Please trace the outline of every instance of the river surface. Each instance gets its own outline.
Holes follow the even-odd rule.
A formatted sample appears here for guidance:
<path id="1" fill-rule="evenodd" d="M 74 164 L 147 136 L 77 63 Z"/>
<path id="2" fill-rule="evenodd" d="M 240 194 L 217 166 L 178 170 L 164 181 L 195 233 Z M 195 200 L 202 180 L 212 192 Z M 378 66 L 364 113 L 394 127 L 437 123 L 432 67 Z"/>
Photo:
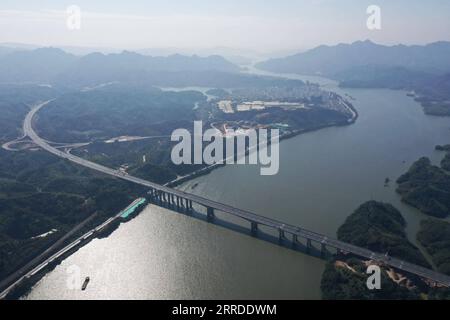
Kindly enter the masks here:
<path id="1" fill-rule="evenodd" d="M 260 176 L 259 166 L 231 165 L 217 169 L 211 173 L 182 185 L 181 189 L 334 237 L 337 229 L 351 212 L 364 202 L 372 199 L 391 203 L 401 211 L 408 223 L 407 232 L 413 243 L 421 219 L 426 218 L 420 212 L 402 203 L 395 191 L 395 181 L 419 157 L 428 156 L 437 164 L 444 155 L 433 150 L 436 144 L 450 144 L 450 119 L 426 116 L 418 103 L 401 91 L 366 89 L 339 89 L 333 81 L 315 77 L 293 77 L 321 83 L 325 89 L 349 95 L 356 100 L 351 100 L 359 114 L 359 119 L 351 126 L 327 128 L 282 141 L 280 148 L 280 172 L 274 176 Z M 107 238 L 94 240 L 69 257 L 40 280 L 25 298 L 32 299 L 256 299 L 320 299 L 320 279 L 325 265 L 324 261 L 239 233 L 164 209 L 149 205 L 138 217 L 122 225 Z M 80 277 L 82 282 L 87 275 L 91 280 L 86 291 L 71 286 L 75 277 Z M 383 186 L 386 176 L 392 180 L 389 187 Z"/>

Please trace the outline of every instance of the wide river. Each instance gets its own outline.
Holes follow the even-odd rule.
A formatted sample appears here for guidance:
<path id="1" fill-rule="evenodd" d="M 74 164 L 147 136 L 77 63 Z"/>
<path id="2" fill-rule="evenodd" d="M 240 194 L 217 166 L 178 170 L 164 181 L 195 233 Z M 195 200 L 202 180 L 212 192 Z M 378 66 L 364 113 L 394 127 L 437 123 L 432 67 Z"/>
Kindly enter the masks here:
<path id="1" fill-rule="evenodd" d="M 371 199 L 390 202 L 400 210 L 408 222 L 408 236 L 414 242 L 420 220 L 426 218 L 420 212 L 402 203 L 395 191 L 395 181 L 419 157 L 428 156 L 437 164 L 443 155 L 433 150 L 436 144 L 450 144 L 450 119 L 426 116 L 418 103 L 401 91 L 365 89 L 339 89 L 334 82 L 324 79 L 291 76 L 321 83 L 325 89 L 352 96 L 352 102 L 360 114 L 355 124 L 349 126 L 328 128 L 308 133 L 283 141 L 280 147 L 280 172 L 274 176 L 260 176 L 258 166 L 225 166 L 180 187 L 190 192 L 335 237 L 337 229 L 351 212 L 364 202 Z M 167 210 L 150 205 L 138 217 L 122 225 L 107 238 L 94 240 L 69 257 L 40 280 L 25 298 L 32 299 L 259 299 L 320 299 L 320 279 L 325 265 L 324 261 L 239 233 Z M 89 276 L 91 280 L 86 291 L 70 288 L 76 275 L 82 278 Z M 383 186 L 386 176 L 393 180 L 388 188 Z M 199 184 L 193 189 L 194 182 Z"/>

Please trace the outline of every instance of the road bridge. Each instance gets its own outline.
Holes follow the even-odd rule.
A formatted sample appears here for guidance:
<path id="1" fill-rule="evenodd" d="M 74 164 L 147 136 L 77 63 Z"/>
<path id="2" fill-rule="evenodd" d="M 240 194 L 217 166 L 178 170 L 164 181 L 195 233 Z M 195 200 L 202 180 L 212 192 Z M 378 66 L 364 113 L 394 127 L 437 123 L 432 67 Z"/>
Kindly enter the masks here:
<path id="1" fill-rule="evenodd" d="M 311 248 L 313 243 L 319 244 L 322 251 L 329 247 L 341 252 L 349 253 L 365 259 L 369 259 L 408 273 L 413 274 L 418 276 L 446 286 L 450 286 L 450 277 L 432 270 L 398 259 L 344 242 L 330 238 L 322 234 L 318 233 L 296 226 L 290 225 L 280 221 L 266 217 L 260 215 L 199 196 L 158 184 L 136 177 L 129 175 L 124 172 L 103 166 L 65 152 L 61 151 L 50 145 L 43 139 L 38 136 L 34 130 L 32 124 L 36 113 L 51 101 L 47 101 L 36 106 L 27 114 L 23 126 L 24 133 L 37 145 L 43 149 L 59 157 L 99 172 L 149 188 L 149 196 L 151 200 L 165 201 L 176 208 L 184 208 L 187 210 L 193 210 L 193 203 L 206 209 L 206 215 L 209 220 L 213 220 L 216 211 L 218 211 L 240 218 L 248 222 L 252 234 L 257 234 L 259 225 L 274 229 L 279 235 L 280 240 L 291 239 L 295 245 L 301 239 L 305 239 L 307 248 Z"/>

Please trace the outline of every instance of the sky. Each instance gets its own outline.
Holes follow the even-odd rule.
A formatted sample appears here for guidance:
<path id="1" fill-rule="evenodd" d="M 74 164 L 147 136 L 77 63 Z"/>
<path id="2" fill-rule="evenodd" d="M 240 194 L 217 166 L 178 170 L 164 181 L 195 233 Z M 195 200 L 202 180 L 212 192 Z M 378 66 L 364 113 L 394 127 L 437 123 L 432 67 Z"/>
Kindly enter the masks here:
<path id="1" fill-rule="evenodd" d="M 149 48 L 234 48 L 249 52 L 277 52 L 303 50 L 323 44 L 330 45 L 368 39 L 382 44 L 423 44 L 441 40 L 450 40 L 450 1 L 446 0 L 290 0 L 188 0 L 167 0 L 163 1 L 143 0 L 111 1 L 101 0 L 42 0 L 38 1 L 0 0 L 0 43 L 25 43 L 43 46 L 73 46 L 117 48 L 131 50 Z M 381 10 L 381 30 L 368 30 L 366 23 L 369 16 L 366 11 L 369 5 L 377 5 Z M 81 10 L 80 28 L 72 30 L 67 27 L 67 8 L 73 4 Z"/>

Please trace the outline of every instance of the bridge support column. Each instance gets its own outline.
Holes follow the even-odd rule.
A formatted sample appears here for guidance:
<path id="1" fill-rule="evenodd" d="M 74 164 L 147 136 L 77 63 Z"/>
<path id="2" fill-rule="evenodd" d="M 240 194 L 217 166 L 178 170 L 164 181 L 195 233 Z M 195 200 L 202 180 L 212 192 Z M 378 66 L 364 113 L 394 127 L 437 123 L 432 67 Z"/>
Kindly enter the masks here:
<path id="1" fill-rule="evenodd" d="M 310 239 L 307 239 L 306 245 L 306 249 L 307 253 L 310 253 L 312 247 L 312 243 Z"/>
<path id="2" fill-rule="evenodd" d="M 190 212 L 189 201 L 188 199 L 184 199 L 184 203 L 185 201 L 184 206 L 185 211 L 188 215 Z"/>
<path id="3" fill-rule="evenodd" d="M 293 237 L 293 245 L 296 246 L 298 245 L 298 235 L 294 234 Z"/>
<path id="4" fill-rule="evenodd" d="M 148 193 L 150 201 L 153 201 L 153 189 L 150 189 Z"/>
<path id="5" fill-rule="evenodd" d="M 176 197 L 176 204 L 178 211 L 180 208 L 180 199 L 177 195 Z"/>
<path id="6" fill-rule="evenodd" d="M 214 209 L 210 207 L 207 207 L 207 219 L 208 221 L 212 221 L 213 220 L 215 216 L 214 213 Z"/>
<path id="7" fill-rule="evenodd" d="M 284 230 L 280 229 L 279 230 L 279 240 L 280 242 L 284 240 L 285 238 L 285 234 Z"/>
<path id="8" fill-rule="evenodd" d="M 252 221 L 251 224 L 251 233 L 253 236 L 257 236 L 258 230 L 258 225 L 257 223 Z"/>
<path id="9" fill-rule="evenodd" d="M 326 245 L 323 243 L 321 243 L 321 257 L 325 257 L 327 252 L 326 249 Z"/>
<path id="10" fill-rule="evenodd" d="M 189 200 L 189 209 L 192 210 L 193 208 L 193 204 L 192 200 Z"/>

